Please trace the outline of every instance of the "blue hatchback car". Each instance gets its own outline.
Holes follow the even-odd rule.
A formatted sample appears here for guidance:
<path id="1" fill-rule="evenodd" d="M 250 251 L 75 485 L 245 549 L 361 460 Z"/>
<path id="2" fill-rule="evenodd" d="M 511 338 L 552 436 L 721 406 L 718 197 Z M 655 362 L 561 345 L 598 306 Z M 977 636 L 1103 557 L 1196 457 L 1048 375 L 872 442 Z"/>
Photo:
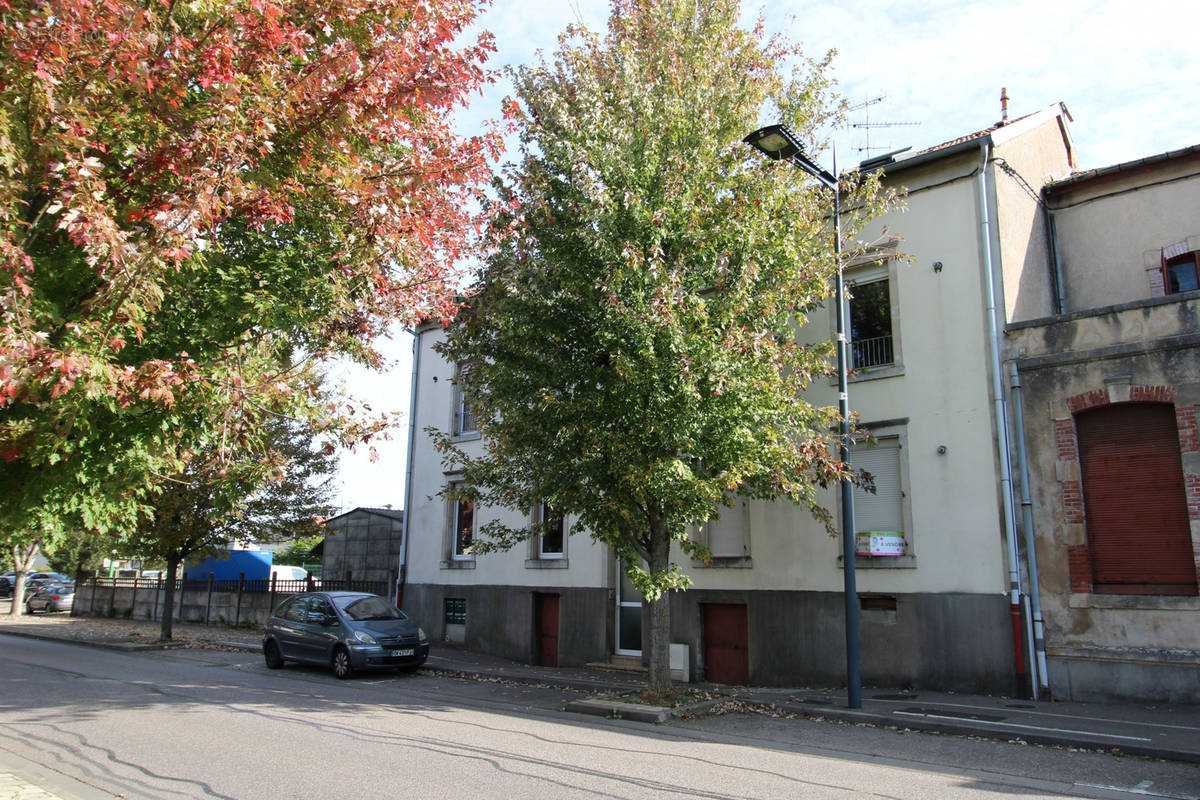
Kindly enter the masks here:
<path id="1" fill-rule="evenodd" d="M 293 595 L 279 605 L 268 620 L 264 633 L 263 652 L 267 668 L 277 669 L 292 661 L 331 666 L 337 678 L 346 679 L 358 670 L 419 667 L 427 660 L 430 645 L 426 632 L 385 598 L 373 594 L 349 592 L 311 592 Z"/>

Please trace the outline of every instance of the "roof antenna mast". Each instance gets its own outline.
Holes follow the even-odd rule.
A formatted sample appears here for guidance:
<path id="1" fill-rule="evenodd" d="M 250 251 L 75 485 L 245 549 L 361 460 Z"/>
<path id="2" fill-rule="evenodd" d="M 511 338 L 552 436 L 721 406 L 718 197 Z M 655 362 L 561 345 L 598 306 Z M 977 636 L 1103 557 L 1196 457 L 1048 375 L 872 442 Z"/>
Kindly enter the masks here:
<path id="1" fill-rule="evenodd" d="M 920 122 L 870 122 L 869 107 L 885 100 L 887 96 L 878 96 L 857 104 L 847 107 L 847 111 L 863 110 L 863 121 L 859 123 L 853 123 L 848 126 L 853 129 L 862 129 L 864 133 L 864 145 L 856 148 L 856 152 L 863 153 L 869 159 L 873 151 L 889 150 L 889 145 L 879 146 L 872 146 L 870 142 L 870 130 L 876 128 L 911 126 L 918 126 Z"/>

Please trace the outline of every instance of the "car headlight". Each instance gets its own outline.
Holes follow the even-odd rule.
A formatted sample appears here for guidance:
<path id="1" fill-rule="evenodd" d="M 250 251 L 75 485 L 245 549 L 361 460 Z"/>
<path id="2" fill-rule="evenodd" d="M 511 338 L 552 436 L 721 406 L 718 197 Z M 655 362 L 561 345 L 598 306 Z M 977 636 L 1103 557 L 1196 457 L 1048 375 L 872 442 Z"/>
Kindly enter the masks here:
<path id="1" fill-rule="evenodd" d="M 377 645 L 377 640 L 370 634 L 360 630 L 356 630 L 354 633 L 354 637 L 361 643 L 369 645 Z"/>
<path id="2" fill-rule="evenodd" d="M 427 641 L 428 637 L 424 629 L 419 627 L 418 632 L 419 641 Z"/>

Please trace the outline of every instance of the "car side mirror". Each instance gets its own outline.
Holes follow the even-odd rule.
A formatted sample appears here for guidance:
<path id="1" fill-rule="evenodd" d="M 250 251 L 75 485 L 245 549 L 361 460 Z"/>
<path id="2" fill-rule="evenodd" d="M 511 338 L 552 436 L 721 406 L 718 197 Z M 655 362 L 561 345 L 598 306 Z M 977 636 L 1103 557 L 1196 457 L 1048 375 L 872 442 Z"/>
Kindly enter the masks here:
<path id="1" fill-rule="evenodd" d="M 329 627 L 334 626 L 338 624 L 338 618 L 334 615 L 327 614 L 323 616 L 321 622 L 322 626 Z"/>

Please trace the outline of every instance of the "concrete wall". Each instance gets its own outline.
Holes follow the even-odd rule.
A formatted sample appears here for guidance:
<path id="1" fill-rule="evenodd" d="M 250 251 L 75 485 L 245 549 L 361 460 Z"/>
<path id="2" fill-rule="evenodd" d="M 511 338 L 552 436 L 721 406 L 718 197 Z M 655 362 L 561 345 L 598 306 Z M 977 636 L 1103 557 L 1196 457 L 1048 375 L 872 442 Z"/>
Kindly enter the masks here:
<path id="1" fill-rule="evenodd" d="M 1142 300 L 1156 295 L 1146 270 L 1158 268 L 1160 249 L 1188 239 L 1191 249 L 1200 249 L 1200 220 L 1195 213 L 1200 204 L 1200 152 L 1185 157 L 1141 165 L 1050 190 L 1048 200 L 1055 222 L 1066 293 L 1066 312 L 1078 311 Z"/>
<path id="2" fill-rule="evenodd" d="M 405 598 L 406 611 L 426 629 L 433 641 L 450 641 L 522 662 L 535 660 L 534 616 L 534 590 L 528 587 L 512 586 L 445 584 L 419 584 L 406 587 Z M 535 591 L 559 595 L 559 665 L 564 666 L 581 666 L 589 662 L 607 660 L 610 653 L 613 599 L 606 589 L 547 586 Z M 466 600 L 467 618 L 465 630 L 448 631 L 445 623 L 444 602 L 446 598 L 460 598 Z"/>
<path id="3" fill-rule="evenodd" d="M 1065 122 L 1061 116 L 1048 111 L 999 129 L 992 136 L 994 144 L 988 171 L 988 183 L 993 205 L 992 222 L 999 246 L 996 268 L 1002 279 L 998 297 L 1002 299 L 1006 320 L 1015 321 L 1044 317 L 1055 312 L 1053 264 L 1049 252 L 1047 225 L 1039 200 L 1040 188 L 1049 182 L 1067 177 L 1072 167 Z"/>
<path id="4" fill-rule="evenodd" d="M 265 624 L 273 608 L 292 592 L 258 592 L 214 591 L 210 594 L 206 584 L 189 583 L 184 590 L 176 590 L 173 605 L 176 621 L 208 624 L 261 626 Z M 159 581 L 147 581 L 138 585 L 110 585 L 82 582 L 78 584 L 72 612 L 75 616 L 120 617 L 141 620 L 162 620 L 165 589 Z"/>
<path id="5" fill-rule="evenodd" d="M 1073 413 L 1100 404 L 1148 399 L 1172 402 L 1181 425 L 1182 468 L 1189 484 L 1193 549 L 1200 570 L 1200 481 L 1200 443 L 1195 442 L 1195 418 L 1200 409 L 1200 291 L 1083 312 L 1014 328 L 1008 336 L 1021 373 L 1042 594 L 1052 692 L 1063 699 L 1102 700 L 1117 698 L 1180 702 L 1200 702 L 1200 601 L 1198 597 L 1091 593 L 1089 580 L 1079 574 L 1087 559 L 1087 527 L 1078 487 L 1080 466 L 1073 450 Z"/>
<path id="6" fill-rule="evenodd" d="M 864 684 L 892 688 L 934 688 L 961 691 L 1012 692 L 1012 645 L 1005 597 L 998 595 L 939 593 L 894 595 L 895 610 L 866 610 L 860 614 L 861 671 Z M 672 642 L 688 643 L 697 680 L 705 677 L 702 607 L 706 603 L 733 603 L 748 607 L 750 684 L 783 686 L 844 685 L 846 675 L 843 595 L 830 592 L 764 592 L 691 590 L 672 595 Z"/>

